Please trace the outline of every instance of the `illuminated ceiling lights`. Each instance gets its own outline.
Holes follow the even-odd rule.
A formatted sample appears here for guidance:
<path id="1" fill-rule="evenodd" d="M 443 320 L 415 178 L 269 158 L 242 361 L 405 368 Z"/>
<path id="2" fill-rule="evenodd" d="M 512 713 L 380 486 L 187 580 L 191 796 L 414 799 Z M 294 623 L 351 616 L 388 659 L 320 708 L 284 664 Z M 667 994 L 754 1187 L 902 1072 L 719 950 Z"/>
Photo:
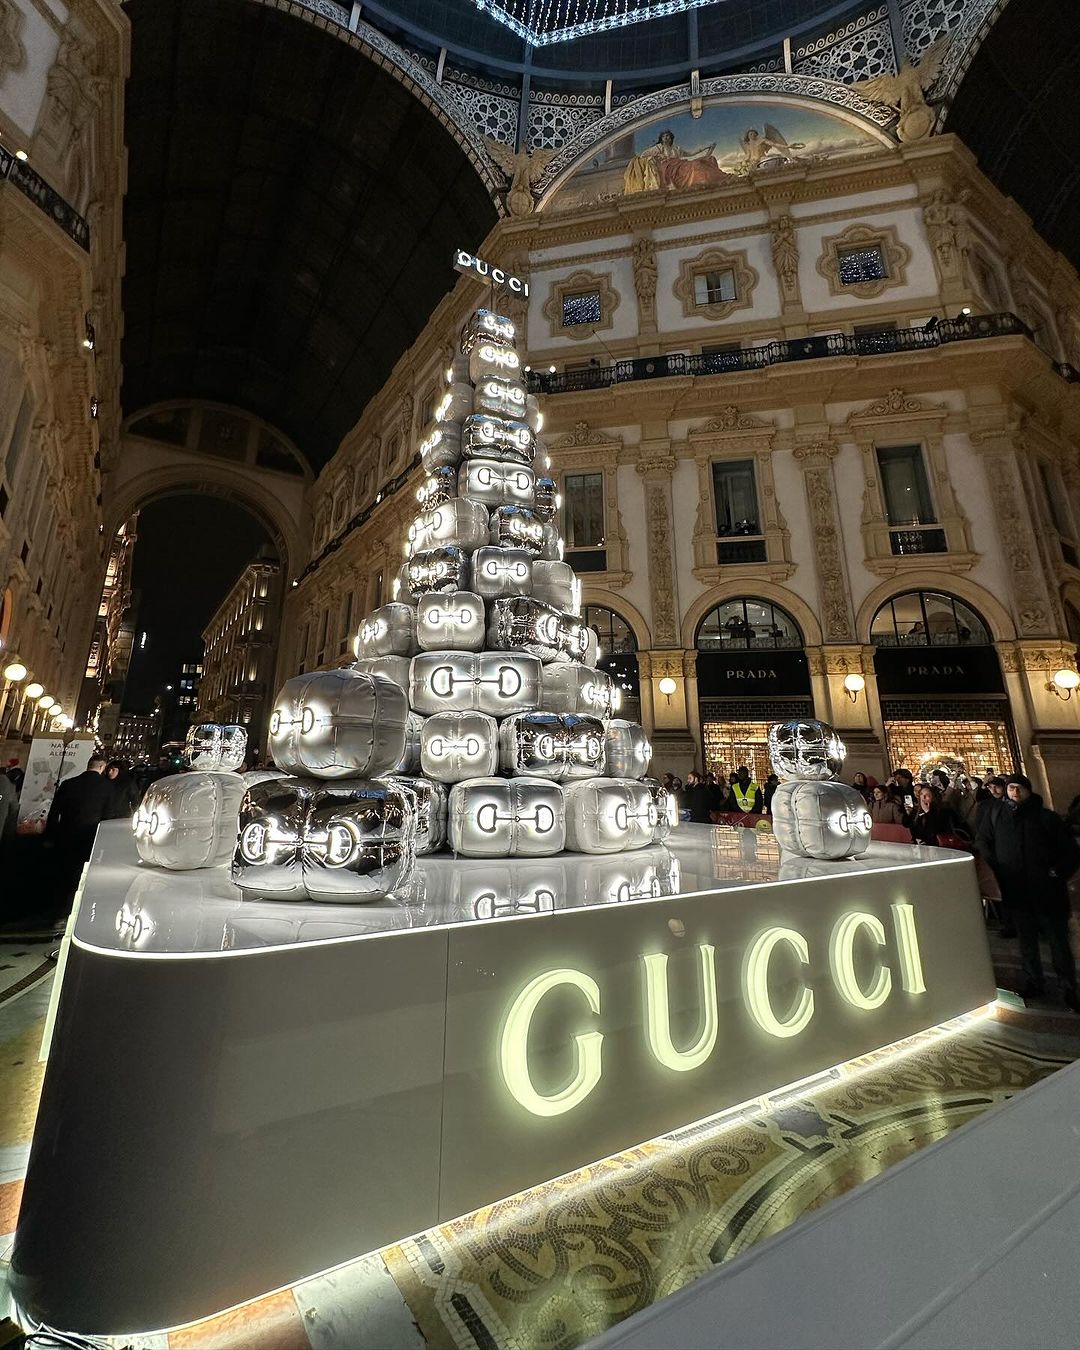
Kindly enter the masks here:
<path id="1" fill-rule="evenodd" d="M 719 0 L 472 0 L 477 8 L 503 24 L 533 46 L 543 46 L 710 4 Z"/>

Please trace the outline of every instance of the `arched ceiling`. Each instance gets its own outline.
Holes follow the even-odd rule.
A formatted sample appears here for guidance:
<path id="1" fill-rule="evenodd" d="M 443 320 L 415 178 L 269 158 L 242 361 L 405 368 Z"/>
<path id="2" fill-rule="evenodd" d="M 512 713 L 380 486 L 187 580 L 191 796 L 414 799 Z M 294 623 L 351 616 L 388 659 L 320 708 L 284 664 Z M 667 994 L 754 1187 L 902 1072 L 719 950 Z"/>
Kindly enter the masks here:
<path id="1" fill-rule="evenodd" d="M 306 21 L 251 0 L 129 0 L 133 56 L 126 111 L 129 172 L 125 211 L 126 263 L 123 403 L 125 415 L 169 399 L 205 399 L 246 409 L 287 433 L 317 469 L 329 458 L 454 280 L 451 261 L 454 246 L 476 247 L 496 220 L 496 210 L 478 175 L 454 139 L 410 90 L 346 43 Z"/>
<path id="2" fill-rule="evenodd" d="M 1080 36 L 1076 0 L 1011 0 L 989 31 L 965 75 L 947 117 L 944 130 L 958 134 L 976 156 L 981 168 L 1000 190 L 1013 197 L 1030 216 L 1041 235 L 1080 269 L 1080 101 L 1075 90 L 1080 65 Z"/>

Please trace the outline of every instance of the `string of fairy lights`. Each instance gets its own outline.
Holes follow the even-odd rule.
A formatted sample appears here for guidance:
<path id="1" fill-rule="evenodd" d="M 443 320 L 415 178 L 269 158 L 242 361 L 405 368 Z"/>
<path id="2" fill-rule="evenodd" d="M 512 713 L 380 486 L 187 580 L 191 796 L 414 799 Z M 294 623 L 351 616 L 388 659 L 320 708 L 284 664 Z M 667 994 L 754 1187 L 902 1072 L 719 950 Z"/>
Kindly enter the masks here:
<path id="1" fill-rule="evenodd" d="M 477 8 L 503 24 L 533 46 L 542 46 L 617 28 L 644 20 L 656 18 L 715 3 L 722 0 L 472 0 Z"/>

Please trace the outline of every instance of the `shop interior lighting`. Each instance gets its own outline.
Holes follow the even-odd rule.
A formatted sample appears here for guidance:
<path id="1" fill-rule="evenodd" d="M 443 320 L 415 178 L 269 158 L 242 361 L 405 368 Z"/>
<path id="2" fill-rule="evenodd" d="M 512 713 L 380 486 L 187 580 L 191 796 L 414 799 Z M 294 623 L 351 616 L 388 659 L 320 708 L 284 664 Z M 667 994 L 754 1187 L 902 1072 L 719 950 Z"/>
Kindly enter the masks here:
<path id="1" fill-rule="evenodd" d="M 25 679 L 28 672 L 27 667 L 20 661 L 14 660 L 6 666 L 3 672 L 4 678 L 10 682 L 17 683 Z"/>

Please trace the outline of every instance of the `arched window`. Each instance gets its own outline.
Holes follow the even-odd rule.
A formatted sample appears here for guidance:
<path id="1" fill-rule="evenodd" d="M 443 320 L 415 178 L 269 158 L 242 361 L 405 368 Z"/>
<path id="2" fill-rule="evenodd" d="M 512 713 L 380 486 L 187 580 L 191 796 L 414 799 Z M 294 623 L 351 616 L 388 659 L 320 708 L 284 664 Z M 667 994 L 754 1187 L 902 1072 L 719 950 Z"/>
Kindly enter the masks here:
<path id="1" fill-rule="evenodd" d="M 695 644 L 701 651 L 770 650 L 782 648 L 802 648 L 803 636 L 794 619 L 782 609 L 768 601 L 751 598 L 739 598 L 726 601 L 706 615 L 699 626 Z"/>
<path id="2" fill-rule="evenodd" d="M 636 639 L 632 629 L 619 614 L 607 607 L 598 605 L 586 605 L 583 610 L 583 619 L 597 634 L 601 655 L 597 666 L 610 674 L 621 693 L 619 716 L 628 720 L 640 720 L 640 694 Z"/>
<path id="3" fill-rule="evenodd" d="M 897 596 L 885 602 L 876 613 L 871 625 L 871 642 L 877 647 L 990 646 L 993 642 L 984 620 L 971 607 L 949 594 L 929 591 L 914 591 Z"/>

